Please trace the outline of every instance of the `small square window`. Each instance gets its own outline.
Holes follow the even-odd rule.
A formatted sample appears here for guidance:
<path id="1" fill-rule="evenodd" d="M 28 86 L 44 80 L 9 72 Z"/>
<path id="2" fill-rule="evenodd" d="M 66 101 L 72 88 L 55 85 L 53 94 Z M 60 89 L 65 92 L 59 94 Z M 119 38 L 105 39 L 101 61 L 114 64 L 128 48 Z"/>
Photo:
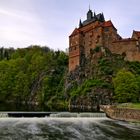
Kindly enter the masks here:
<path id="1" fill-rule="evenodd" d="M 73 51 L 72 50 L 71 46 L 69 49 L 69 52 Z"/>
<path id="2" fill-rule="evenodd" d="M 109 28 L 107 27 L 103 30 L 106 32 L 110 31 L 109 30 Z"/>

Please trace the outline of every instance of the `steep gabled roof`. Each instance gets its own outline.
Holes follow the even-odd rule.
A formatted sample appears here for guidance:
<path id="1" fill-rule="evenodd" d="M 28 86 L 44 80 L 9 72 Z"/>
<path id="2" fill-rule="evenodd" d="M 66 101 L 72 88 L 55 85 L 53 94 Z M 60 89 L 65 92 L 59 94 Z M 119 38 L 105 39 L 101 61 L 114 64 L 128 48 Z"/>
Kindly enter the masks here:
<path id="1" fill-rule="evenodd" d="M 70 36 L 70 37 L 75 35 L 79 33 L 81 31 L 77 28 L 75 28 L 71 35 Z"/>
<path id="2" fill-rule="evenodd" d="M 84 26 L 93 22 L 97 21 L 104 22 L 105 20 L 103 13 L 100 13 L 96 15 L 95 11 L 93 15 L 92 9 L 91 11 L 90 9 L 87 14 L 87 19 L 86 20 L 82 22 L 83 27 Z"/>
<path id="3" fill-rule="evenodd" d="M 103 24 L 103 27 L 111 27 L 111 26 L 116 30 L 117 30 L 114 26 L 111 20 L 107 21 L 106 20 Z"/>

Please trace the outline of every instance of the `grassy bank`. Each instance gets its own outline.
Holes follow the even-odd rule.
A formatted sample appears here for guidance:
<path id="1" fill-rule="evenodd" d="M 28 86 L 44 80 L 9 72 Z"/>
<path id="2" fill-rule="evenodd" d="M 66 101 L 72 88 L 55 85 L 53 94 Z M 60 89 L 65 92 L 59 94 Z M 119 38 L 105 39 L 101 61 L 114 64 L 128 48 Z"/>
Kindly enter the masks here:
<path id="1" fill-rule="evenodd" d="M 117 105 L 118 108 L 123 108 L 136 109 L 140 109 L 140 103 L 125 103 Z"/>

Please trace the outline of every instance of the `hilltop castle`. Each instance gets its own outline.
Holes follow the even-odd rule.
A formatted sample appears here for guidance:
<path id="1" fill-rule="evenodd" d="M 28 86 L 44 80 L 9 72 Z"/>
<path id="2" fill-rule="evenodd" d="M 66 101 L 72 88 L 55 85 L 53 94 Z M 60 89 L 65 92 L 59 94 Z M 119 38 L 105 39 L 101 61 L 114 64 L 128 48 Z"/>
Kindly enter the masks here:
<path id="1" fill-rule="evenodd" d="M 88 57 L 91 49 L 95 49 L 98 46 L 102 46 L 108 48 L 112 53 L 121 54 L 125 54 L 125 60 L 132 61 L 140 61 L 140 31 L 133 31 L 132 37 L 130 38 L 123 38 L 117 33 L 117 29 L 114 26 L 111 20 L 107 21 L 105 19 L 103 13 L 96 14 L 95 11 L 93 14 L 92 10 L 89 9 L 88 13 L 87 11 L 87 18 L 86 20 L 82 22 L 80 19 L 79 24 L 79 28 L 75 28 L 71 35 L 69 37 L 69 71 L 73 71 L 76 67 L 81 65 L 83 55 L 85 56 L 83 57 Z"/>

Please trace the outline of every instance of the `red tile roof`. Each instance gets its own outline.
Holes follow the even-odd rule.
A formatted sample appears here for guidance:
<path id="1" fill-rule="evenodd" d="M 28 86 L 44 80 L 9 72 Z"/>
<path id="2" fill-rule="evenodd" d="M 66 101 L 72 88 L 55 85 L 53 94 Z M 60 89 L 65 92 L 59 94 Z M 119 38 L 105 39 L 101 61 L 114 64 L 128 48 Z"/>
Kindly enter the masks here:
<path id="1" fill-rule="evenodd" d="M 111 21 L 109 20 L 110 21 L 105 21 L 103 24 L 104 27 L 112 26 L 113 25 Z"/>
<path id="2" fill-rule="evenodd" d="M 103 24 L 103 27 L 108 27 L 112 26 L 117 30 L 114 26 L 111 20 L 107 21 L 106 20 Z"/>
<path id="3" fill-rule="evenodd" d="M 79 33 L 81 31 L 78 29 L 76 27 L 70 36 L 73 36 Z"/>
<path id="4" fill-rule="evenodd" d="M 101 26 L 104 27 L 111 27 L 111 26 L 116 30 L 117 30 L 114 26 L 112 22 L 111 21 L 112 20 L 106 21 L 102 23 L 97 24 L 96 27 L 93 28 L 99 27 Z M 75 35 L 79 33 L 80 33 L 80 28 L 75 28 L 71 35 L 70 36 L 70 37 Z M 88 24 L 84 26 L 84 27 L 90 24 L 92 24 L 92 22 Z M 89 30 L 90 30 L 90 29 L 89 28 Z"/>

